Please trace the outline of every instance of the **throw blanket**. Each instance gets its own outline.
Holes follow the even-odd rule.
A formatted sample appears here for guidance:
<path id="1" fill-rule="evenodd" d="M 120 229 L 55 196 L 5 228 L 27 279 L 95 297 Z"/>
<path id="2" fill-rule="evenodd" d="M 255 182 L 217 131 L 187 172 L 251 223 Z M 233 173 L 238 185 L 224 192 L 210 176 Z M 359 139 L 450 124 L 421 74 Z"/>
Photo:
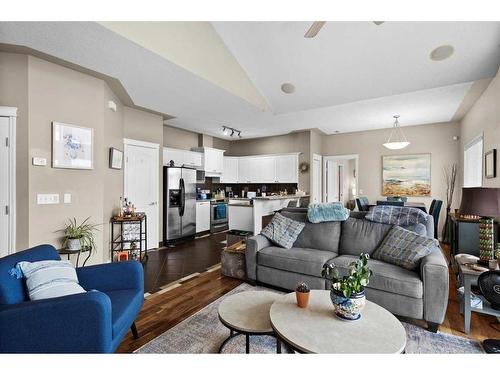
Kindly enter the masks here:
<path id="1" fill-rule="evenodd" d="M 364 218 L 370 221 L 387 224 L 391 224 L 401 226 L 408 226 L 418 224 L 427 224 L 427 215 L 422 210 L 411 207 L 403 207 L 383 205 L 379 205 L 371 208 L 369 213 Z"/>
<path id="2" fill-rule="evenodd" d="M 349 216 L 349 210 L 345 208 L 341 202 L 333 202 L 331 203 L 318 203 L 309 205 L 307 214 L 308 220 L 312 223 L 318 223 L 332 221 L 345 221 Z"/>

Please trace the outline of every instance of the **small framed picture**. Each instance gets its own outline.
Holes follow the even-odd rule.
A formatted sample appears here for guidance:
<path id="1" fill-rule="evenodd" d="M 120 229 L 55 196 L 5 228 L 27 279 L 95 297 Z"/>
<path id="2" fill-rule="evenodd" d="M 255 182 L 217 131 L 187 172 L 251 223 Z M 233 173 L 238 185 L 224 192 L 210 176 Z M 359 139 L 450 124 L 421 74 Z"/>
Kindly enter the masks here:
<path id="1" fill-rule="evenodd" d="M 93 169 L 93 129 L 74 125 L 56 122 L 52 122 L 52 164 L 53 168 L 79 169 Z"/>
<path id="2" fill-rule="evenodd" d="M 493 149 L 485 153 L 485 177 L 488 178 L 495 178 L 496 176 L 496 159 L 497 149 Z"/>
<path id="3" fill-rule="evenodd" d="M 123 152 L 115 148 L 111 147 L 110 146 L 109 153 L 109 168 L 114 169 L 122 169 L 123 157 Z"/>

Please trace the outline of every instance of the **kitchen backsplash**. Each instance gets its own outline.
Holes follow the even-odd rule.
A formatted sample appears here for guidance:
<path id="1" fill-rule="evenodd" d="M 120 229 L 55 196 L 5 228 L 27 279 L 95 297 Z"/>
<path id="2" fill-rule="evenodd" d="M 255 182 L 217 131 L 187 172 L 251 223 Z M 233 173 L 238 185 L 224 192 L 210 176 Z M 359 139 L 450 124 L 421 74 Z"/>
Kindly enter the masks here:
<path id="1" fill-rule="evenodd" d="M 241 197 L 242 190 L 258 192 L 258 191 L 262 192 L 265 191 L 267 195 L 274 193 L 278 194 L 281 191 L 286 191 L 290 194 L 294 194 L 297 188 L 298 188 L 298 184 L 294 183 L 280 183 L 260 184 L 256 184 L 230 183 L 232 184 L 218 182 L 219 178 L 205 177 L 205 183 L 198 183 L 197 188 L 209 190 L 213 192 L 214 191 L 219 189 L 223 189 L 227 192 L 229 187 L 232 190 L 234 195 Z"/>

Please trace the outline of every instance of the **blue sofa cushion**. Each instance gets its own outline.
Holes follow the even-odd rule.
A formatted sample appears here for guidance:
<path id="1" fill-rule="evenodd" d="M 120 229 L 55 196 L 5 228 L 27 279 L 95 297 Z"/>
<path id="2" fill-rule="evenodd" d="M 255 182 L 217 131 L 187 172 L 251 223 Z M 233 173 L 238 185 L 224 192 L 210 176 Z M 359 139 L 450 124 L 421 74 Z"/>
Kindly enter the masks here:
<path id="1" fill-rule="evenodd" d="M 0 304 L 15 304 L 29 300 L 26 290 L 24 280 L 16 278 L 16 276 L 10 274 L 10 272 L 19 262 L 24 261 L 33 262 L 45 260 L 61 260 L 60 256 L 52 245 L 40 245 L 27 250 L 18 252 L 0 259 Z"/>
<path id="2" fill-rule="evenodd" d="M 132 289 L 105 291 L 104 293 L 110 298 L 111 302 L 112 328 L 112 334 L 113 338 L 120 336 L 129 329 L 132 323 L 140 310 L 141 309 L 144 297 L 142 290 Z"/>

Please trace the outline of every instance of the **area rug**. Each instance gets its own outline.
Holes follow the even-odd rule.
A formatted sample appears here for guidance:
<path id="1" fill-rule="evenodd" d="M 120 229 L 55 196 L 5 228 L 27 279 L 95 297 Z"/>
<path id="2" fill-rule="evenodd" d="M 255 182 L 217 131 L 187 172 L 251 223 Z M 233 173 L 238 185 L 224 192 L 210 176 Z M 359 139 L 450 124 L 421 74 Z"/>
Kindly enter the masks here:
<path id="1" fill-rule="evenodd" d="M 219 322 L 217 309 L 224 296 L 223 296 L 135 351 L 135 353 L 145 354 L 150 353 L 175 353 L 179 354 L 188 353 L 217 353 L 220 345 L 229 336 L 229 330 Z M 478 341 L 442 333 L 432 333 L 418 326 L 402 322 L 407 332 L 407 344 L 405 352 L 409 354 L 425 353 L 434 354 L 450 354 L 485 353 Z M 276 353 L 276 339 L 268 336 L 250 336 L 250 353 Z M 238 336 L 229 341 L 224 348 L 223 353 L 245 353 L 245 336 Z M 229 292 L 226 296 L 232 294 L 250 290 L 270 290 L 259 287 L 254 287 L 247 284 L 243 284 Z M 288 349 L 284 348 L 284 352 L 292 352 Z"/>

